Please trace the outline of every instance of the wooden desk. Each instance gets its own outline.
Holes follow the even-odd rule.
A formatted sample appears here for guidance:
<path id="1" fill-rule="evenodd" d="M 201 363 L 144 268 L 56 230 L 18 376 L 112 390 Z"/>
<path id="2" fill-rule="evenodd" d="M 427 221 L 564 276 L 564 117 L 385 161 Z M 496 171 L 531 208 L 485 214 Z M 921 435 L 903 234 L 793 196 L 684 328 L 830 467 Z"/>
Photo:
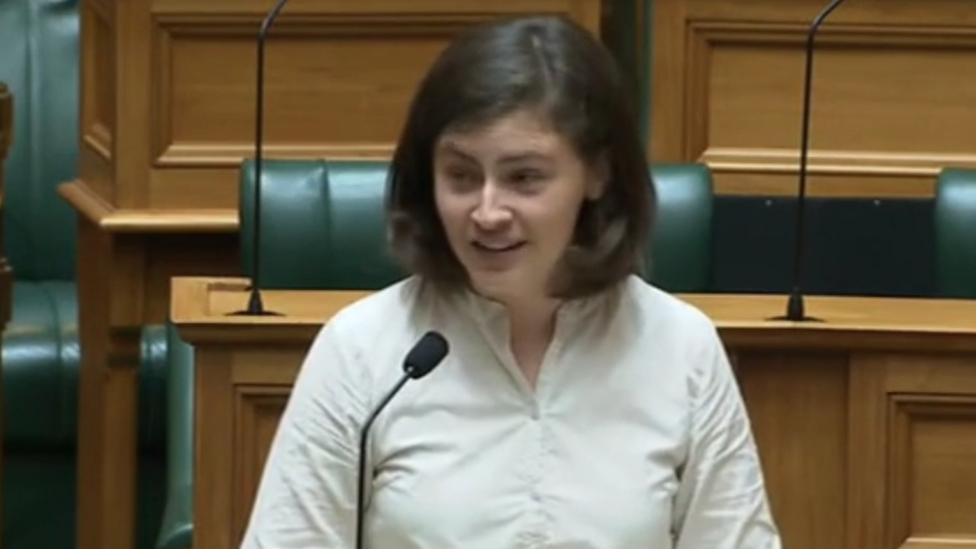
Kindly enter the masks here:
<path id="1" fill-rule="evenodd" d="M 798 324 L 765 320 L 782 313 L 786 299 L 779 296 L 683 295 L 715 320 L 732 357 L 760 448 L 772 504 L 788 549 L 976 548 L 976 368 L 976 301 L 948 301 L 810 297 L 806 309 L 826 322 Z M 366 294 L 355 292 L 268 291 L 264 295 L 268 308 L 285 314 L 280 317 L 225 316 L 246 304 L 245 280 L 178 278 L 172 284 L 172 315 L 184 339 L 196 346 L 196 411 L 195 546 L 201 549 L 233 549 L 240 542 L 271 438 L 306 350 L 322 323 L 339 309 Z"/>
<path id="2" fill-rule="evenodd" d="M 0 334 L 2 334 L 12 315 L 12 293 L 13 273 L 6 260 L 3 242 L 4 238 L 3 230 L 4 222 L 4 173 L 5 161 L 13 140 L 13 99 L 8 87 L 0 81 Z M 2 441 L 2 416 L 0 416 L 0 441 Z M 0 374 L 2 374 L 2 353 L 0 353 Z M 2 391 L 2 375 L 0 375 L 0 391 Z"/>

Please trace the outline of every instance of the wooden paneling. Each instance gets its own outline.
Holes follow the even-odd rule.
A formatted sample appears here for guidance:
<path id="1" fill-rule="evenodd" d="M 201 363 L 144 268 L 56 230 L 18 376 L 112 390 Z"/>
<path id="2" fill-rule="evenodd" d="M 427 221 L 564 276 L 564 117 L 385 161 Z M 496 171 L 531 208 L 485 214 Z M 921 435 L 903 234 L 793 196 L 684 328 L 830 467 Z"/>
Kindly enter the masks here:
<path id="1" fill-rule="evenodd" d="M 847 463 L 847 424 L 849 415 L 848 354 L 839 351 L 799 353 L 799 349 L 772 351 L 738 346 L 733 338 L 729 343 L 731 352 L 735 353 L 736 372 L 750 415 L 762 462 L 772 508 L 783 537 L 783 546 L 792 549 L 843 548 L 845 544 Z"/>
<path id="2" fill-rule="evenodd" d="M 237 235 L 216 232 L 196 234 L 174 233 L 139 234 L 134 232 L 113 233 L 79 215 L 79 335 L 82 345 L 79 403 L 79 490 L 78 525 L 79 547 L 130 549 L 135 538 L 137 406 L 142 325 L 162 323 L 168 317 L 169 281 L 172 275 L 191 273 L 202 275 L 238 273 Z"/>
<path id="3" fill-rule="evenodd" d="M 807 310 L 824 322 L 792 323 L 766 320 L 782 313 L 785 296 L 685 295 L 684 299 L 705 311 L 716 323 L 728 350 L 747 405 L 762 462 L 771 505 L 787 549 L 976 549 L 976 403 L 976 301 L 953 301 L 809 297 Z M 366 294 L 355 292 L 268 291 L 264 295 L 268 307 L 285 314 L 279 317 L 227 316 L 247 302 L 246 281 L 203 279 L 174 280 L 173 315 L 183 338 L 196 346 L 196 439 L 195 540 L 202 547 L 230 549 L 239 545 L 277 421 L 309 345 L 322 322 L 344 306 Z"/>
<path id="4" fill-rule="evenodd" d="M 934 353 L 921 346 L 914 353 L 851 349 L 829 353 L 768 352 L 738 349 L 734 336 L 727 341 L 737 358 L 737 371 L 761 454 L 773 508 L 783 534 L 784 547 L 800 549 L 840 548 L 976 548 L 976 523 L 972 519 L 976 498 L 976 424 L 976 355 L 972 353 Z"/>
<path id="5" fill-rule="evenodd" d="M 82 5 L 82 161 L 78 185 L 84 185 L 108 207 L 104 218 L 141 212 L 148 216 L 199 210 L 201 220 L 211 220 L 217 211 L 226 219 L 236 220 L 238 169 L 242 160 L 254 154 L 256 31 L 273 0 L 191 2 L 184 0 L 156 0 L 132 3 L 88 0 Z M 416 85 L 437 54 L 462 28 L 501 16 L 522 13 L 566 13 L 598 34 L 601 22 L 600 0 L 414 0 L 410 2 L 349 0 L 294 0 L 279 17 L 268 38 L 266 50 L 265 133 L 266 156 L 281 158 L 340 157 L 389 157 Z"/>
<path id="6" fill-rule="evenodd" d="M 945 166 L 976 166 L 976 128 L 966 122 L 976 101 L 976 78 L 969 68 L 976 57 L 976 12 L 954 0 L 864 0 L 842 4 L 823 25 L 817 39 L 811 118 L 810 193 L 818 196 L 932 197 L 936 173 Z M 819 0 L 800 0 L 785 3 L 777 0 L 655 0 L 652 158 L 658 161 L 704 161 L 714 169 L 717 191 L 726 194 L 790 195 L 796 194 L 805 44 L 808 25 L 827 2 Z"/>

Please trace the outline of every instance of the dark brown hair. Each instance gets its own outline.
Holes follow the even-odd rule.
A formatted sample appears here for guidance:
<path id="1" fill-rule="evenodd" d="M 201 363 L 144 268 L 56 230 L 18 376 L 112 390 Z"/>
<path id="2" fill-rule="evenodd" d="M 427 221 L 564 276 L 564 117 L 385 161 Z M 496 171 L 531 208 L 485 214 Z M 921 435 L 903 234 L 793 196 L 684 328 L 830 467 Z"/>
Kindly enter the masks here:
<path id="1" fill-rule="evenodd" d="M 503 18 L 466 30 L 445 49 L 424 77 L 414 98 L 391 164 L 387 206 L 392 252 L 407 270 L 433 282 L 457 287 L 468 283 L 467 273 L 451 249 L 438 214 L 434 196 L 434 147 L 445 132 L 487 123 L 521 109 L 536 109 L 571 143 L 583 160 L 592 166 L 603 159 L 610 171 L 603 197 L 583 203 L 574 237 L 552 283 L 551 295 L 565 299 L 595 294 L 642 270 L 643 254 L 651 229 L 656 199 L 627 87 L 610 52 L 581 26 L 561 16 Z"/>

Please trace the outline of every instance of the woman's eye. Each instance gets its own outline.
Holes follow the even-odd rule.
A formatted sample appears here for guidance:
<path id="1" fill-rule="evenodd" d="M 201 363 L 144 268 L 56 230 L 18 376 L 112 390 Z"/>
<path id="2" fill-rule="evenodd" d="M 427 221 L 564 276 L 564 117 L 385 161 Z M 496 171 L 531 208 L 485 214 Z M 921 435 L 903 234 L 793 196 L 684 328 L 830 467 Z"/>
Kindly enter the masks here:
<path id="1" fill-rule="evenodd" d="M 476 184 L 480 184 L 480 176 L 470 170 L 458 168 L 452 169 L 448 168 L 443 173 L 452 185 L 456 187 L 469 187 Z"/>
<path id="2" fill-rule="evenodd" d="M 543 179 L 543 175 L 540 171 L 532 169 L 527 169 L 523 170 L 519 170 L 511 174 L 509 178 L 511 182 L 520 185 L 526 185 L 536 183 Z"/>

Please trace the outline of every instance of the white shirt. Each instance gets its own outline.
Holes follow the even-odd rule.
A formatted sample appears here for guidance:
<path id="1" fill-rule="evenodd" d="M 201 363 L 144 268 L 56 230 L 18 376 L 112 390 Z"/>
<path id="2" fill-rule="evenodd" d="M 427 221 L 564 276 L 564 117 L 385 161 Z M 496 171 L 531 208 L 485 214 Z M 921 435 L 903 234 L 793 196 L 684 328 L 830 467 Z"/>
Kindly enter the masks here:
<path id="1" fill-rule="evenodd" d="M 273 441 L 243 544 L 244 549 L 353 549 L 354 543 L 359 430 L 366 415 L 402 374 L 403 357 L 427 329 L 440 331 L 450 343 L 449 356 L 426 378 L 409 382 L 378 418 L 371 433 L 366 546 L 372 549 L 780 549 L 780 540 L 768 506 L 758 456 L 741 396 L 714 326 L 702 312 L 633 276 L 605 296 L 569 302 L 559 310 L 555 337 L 543 362 L 535 391 L 530 389 L 509 350 L 506 314 L 499 305 L 467 292 L 445 297 L 413 277 L 348 306 L 326 324 L 313 342 Z"/>

